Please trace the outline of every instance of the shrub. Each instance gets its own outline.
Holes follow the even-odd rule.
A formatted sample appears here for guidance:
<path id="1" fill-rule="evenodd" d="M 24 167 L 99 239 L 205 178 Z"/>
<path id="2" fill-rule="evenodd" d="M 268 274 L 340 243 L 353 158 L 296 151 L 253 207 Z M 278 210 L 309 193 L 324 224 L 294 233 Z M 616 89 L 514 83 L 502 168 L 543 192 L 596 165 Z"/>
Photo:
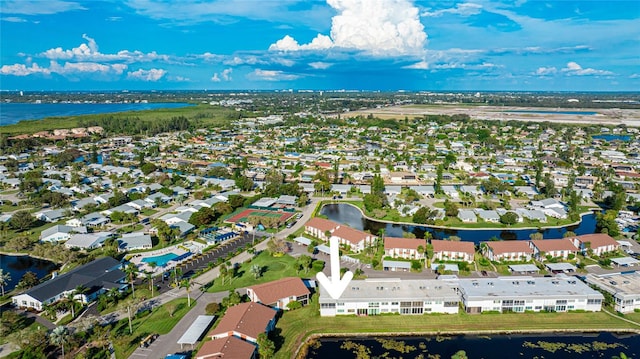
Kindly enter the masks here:
<path id="1" fill-rule="evenodd" d="M 205 307 L 205 311 L 207 315 L 211 315 L 216 313 L 220 311 L 221 307 L 219 303 L 217 302 L 211 302 Z"/>

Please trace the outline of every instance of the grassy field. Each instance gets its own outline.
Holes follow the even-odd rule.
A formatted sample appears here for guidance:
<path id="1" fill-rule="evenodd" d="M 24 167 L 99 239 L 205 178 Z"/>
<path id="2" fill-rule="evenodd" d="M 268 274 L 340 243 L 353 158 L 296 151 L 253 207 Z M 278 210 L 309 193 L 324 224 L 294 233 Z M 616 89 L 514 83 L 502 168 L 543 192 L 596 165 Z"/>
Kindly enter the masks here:
<path id="1" fill-rule="evenodd" d="M 308 272 L 303 271 L 299 272 L 296 271 L 296 259 L 287 255 L 280 257 L 273 257 L 267 251 L 263 251 L 248 263 L 243 263 L 237 271 L 235 276 L 230 281 L 227 277 L 223 285 L 222 278 L 216 278 L 212 285 L 207 292 L 216 292 L 235 289 L 276 280 L 286 277 L 294 277 L 298 276 L 306 278 L 313 278 L 318 271 L 313 268 L 319 268 L 318 264 L 314 265 Z M 253 265 L 258 265 L 262 267 L 262 275 L 256 279 L 254 275 L 250 270 Z"/>
<path id="2" fill-rule="evenodd" d="M 0 126 L 0 133 L 10 135 L 34 133 L 40 131 L 79 127 L 80 121 L 107 117 L 111 116 L 115 119 L 129 117 L 136 117 L 143 121 L 160 121 L 167 120 L 173 117 L 183 116 L 191 120 L 196 120 L 199 127 L 203 127 L 228 123 L 229 116 L 235 115 L 235 111 L 230 109 L 200 104 L 199 105 L 176 108 L 159 109 L 103 114 L 97 114 L 63 117 L 52 117 L 40 120 L 35 120 L 21 121 L 15 124 L 4 126 Z"/>
<path id="3" fill-rule="evenodd" d="M 132 323 L 133 333 L 129 335 L 128 319 L 124 319 L 117 323 L 111 331 L 112 339 L 115 349 L 117 358 L 128 358 L 138 346 L 141 339 L 152 333 L 163 334 L 167 334 L 190 309 L 196 304 L 193 299 L 191 308 L 187 307 L 187 298 L 181 298 L 169 302 L 171 306 L 175 307 L 172 314 L 169 312 L 167 304 L 154 309 L 151 314 L 139 318 L 135 318 Z"/>
<path id="4" fill-rule="evenodd" d="M 277 331 L 284 340 L 275 357 L 285 359 L 293 358 L 296 350 L 311 334 L 352 333 L 433 333 L 492 330 L 493 331 L 523 331 L 575 329 L 582 330 L 640 329 L 632 324 L 604 313 L 533 313 L 469 315 L 465 314 L 451 315 L 423 315 L 411 316 L 389 315 L 362 317 L 349 316 L 333 317 L 320 317 L 317 302 L 301 309 L 284 313 L 277 324 Z M 636 315 L 640 319 L 640 313 L 632 313 Z"/>

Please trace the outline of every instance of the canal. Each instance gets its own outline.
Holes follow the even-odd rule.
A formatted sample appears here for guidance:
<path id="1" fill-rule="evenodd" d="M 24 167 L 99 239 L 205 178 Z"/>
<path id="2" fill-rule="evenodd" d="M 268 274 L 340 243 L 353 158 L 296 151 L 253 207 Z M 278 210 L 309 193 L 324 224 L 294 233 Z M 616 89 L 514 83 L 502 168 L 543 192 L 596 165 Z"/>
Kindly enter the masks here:
<path id="1" fill-rule="evenodd" d="M 349 204 L 341 203 L 337 204 L 327 204 L 321 209 L 320 214 L 335 222 L 342 223 L 359 230 L 368 230 L 373 234 L 378 234 L 381 229 L 385 229 L 385 236 L 402 237 L 404 231 L 413 233 L 419 238 L 424 238 L 425 232 L 430 232 L 433 239 L 445 239 L 451 236 L 458 236 L 463 241 L 469 241 L 477 244 L 482 241 L 487 241 L 493 238 L 504 240 L 529 240 L 532 233 L 537 233 L 538 229 L 492 229 L 488 230 L 472 229 L 450 229 L 434 228 L 426 226 L 394 224 L 372 220 L 365 218 L 357 207 Z M 558 228 L 549 228 L 541 230 L 544 239 L 563 238 L 565 231 L 572 231 L 578 235 L 595 233 L 596 217 L 594 212 L 583 216 L 580 224 Z"/>

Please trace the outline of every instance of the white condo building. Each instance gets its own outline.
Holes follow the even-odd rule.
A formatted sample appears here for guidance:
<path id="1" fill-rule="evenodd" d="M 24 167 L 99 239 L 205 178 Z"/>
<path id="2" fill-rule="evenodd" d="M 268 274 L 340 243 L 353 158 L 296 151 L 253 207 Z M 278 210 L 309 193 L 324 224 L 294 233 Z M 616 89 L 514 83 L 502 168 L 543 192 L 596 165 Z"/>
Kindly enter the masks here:
<path id="1" fill-rule="evenodd" d="M 436 280 L 401 280 L 396 278 L 352 280 L 344 292 L 338 300 L 333 299 L 325 290 L 323 286 L 319 286 L 320 290 L 320 316 L 353 315 L 374 315 L 388 313 L 397 313 L 405 315 L 419 315 L 427 313 L 434 313 L 457 314 L 460 300 L 454 289 L 445 282 Z"/>
<path id="2" fill-rule="evenodd" d="M 480 313 L 488 311 L 504 312 L 522 312 L 529 311 L 538 312 L 542 311 L 563 312 L 574 310 L 595 311 L 600 311 L 604 299 L 603 295 L 575 277 L 559 276 L 555 277 L 509 277 L 466 279 L 458 280 L 458 288 L 466 313 Z"/>
<path id="3" fill-rule="evenodd" d="M 640 272 L 624 273 L 620 273 L 601 275 L 588 274 L 586 277 L 586 282 L 595 286 L 611 294 L 614 299 L 614 307 L 616 311 L 623 313 L 633 312 L 640 309 Z"/>

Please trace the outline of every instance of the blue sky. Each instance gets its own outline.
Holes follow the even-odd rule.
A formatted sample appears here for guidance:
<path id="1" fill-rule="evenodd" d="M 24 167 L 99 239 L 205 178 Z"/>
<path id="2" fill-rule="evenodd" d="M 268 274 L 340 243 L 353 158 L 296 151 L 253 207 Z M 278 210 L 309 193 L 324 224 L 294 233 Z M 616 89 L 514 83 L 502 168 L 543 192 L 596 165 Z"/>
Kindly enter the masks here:
<path id="1" fill-rule="evenodd" d="M 636 91 L 640 89 L 640 1 L 524 1 L 473 1 L 345 0 L 308 1 L 284 0 L 191 0 L 171 1 L 149 0 L 108 1 L 40 0 L 1 0 L 0 8 L 0 90 L 67 90 L 206 89 L 210 90 L 257 89 L 461 90 L 578 91 Z"/>

